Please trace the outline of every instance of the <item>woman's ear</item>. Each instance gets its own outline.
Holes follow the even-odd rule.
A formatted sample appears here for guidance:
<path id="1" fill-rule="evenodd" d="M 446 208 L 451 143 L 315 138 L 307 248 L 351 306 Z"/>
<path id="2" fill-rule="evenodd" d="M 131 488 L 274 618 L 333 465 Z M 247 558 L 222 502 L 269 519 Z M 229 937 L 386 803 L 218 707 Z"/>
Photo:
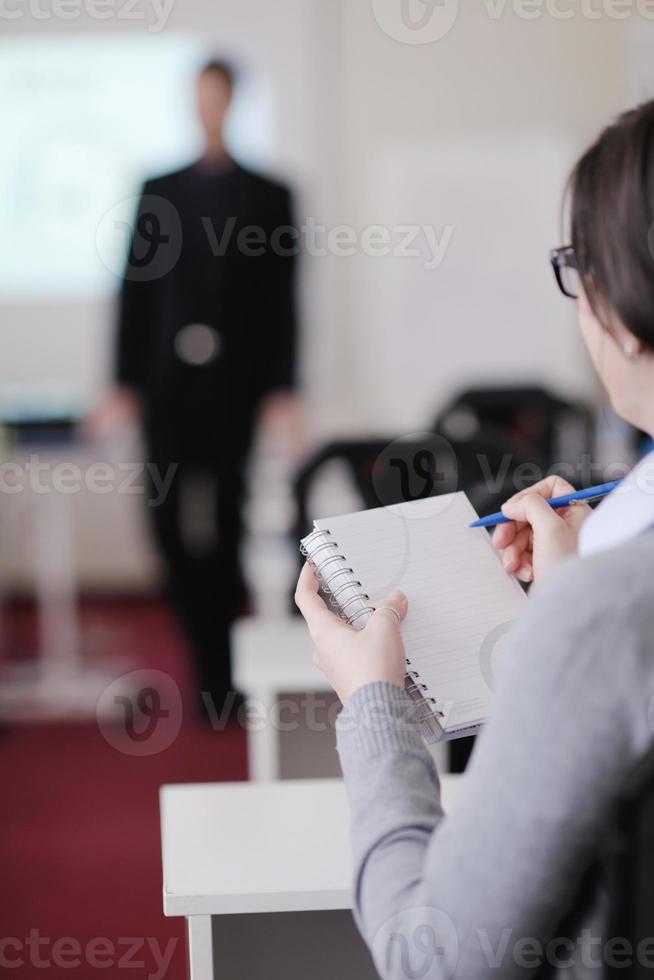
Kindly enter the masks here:
<path id="1" fill-rule="evenodd" d="M 637 360 L 643 352 L 645 348 L 645 344 L 628 329 L 616 316 L 611 325 L 614 338 L 625 358 L 631 361 Z"/>

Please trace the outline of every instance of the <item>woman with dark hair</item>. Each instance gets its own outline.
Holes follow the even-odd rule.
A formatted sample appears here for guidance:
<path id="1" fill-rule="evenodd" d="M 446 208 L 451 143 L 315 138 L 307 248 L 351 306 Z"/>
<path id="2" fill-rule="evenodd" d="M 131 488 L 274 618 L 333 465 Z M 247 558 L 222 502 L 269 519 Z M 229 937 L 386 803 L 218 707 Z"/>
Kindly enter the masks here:
<path id="1" fill-rule="evenodd" d="M 498 676 L 493 717 L 478 742 L 455 804 L 446 817 L 441 808 L 438 775 L 421 739 L 403 683 L 404 663 L 400 625 L 412 598 L 393 593 L 359 633 L 336 618 L 321 601 L 312 569 L 304 567 L 296 597 L 314 639 L 316 660 L 345 704 L 338 720 L 338 747 L 353 814 L 352 836 L 356 863 L 355 914 L 382 978 L 509 978 L 530 976 L 542 969 L 568 977 L 600 976 L 628 961 L 617 937 L 608 936 L 607 903 L 609 884 L 601 857 L 623 784 L 653 744 L 654 666 L 654 455 L 645 458 L 594 512 L 582 504 L 554 512 L 543 499 L 571 488 L 554 476 L 513 497 L 503 509 L 512 522 L 498 527 L 493 538 L 508 571 L 537 584 Z M 561 291 L 576 300 L 579 325 L 588 351 L 619 415 L 654 436 L 654 105 L 653 101 L 627 113 L 605 131 L 577 163 L 570 181 L 571 244 L 553 251 L 552 262 Z"/>

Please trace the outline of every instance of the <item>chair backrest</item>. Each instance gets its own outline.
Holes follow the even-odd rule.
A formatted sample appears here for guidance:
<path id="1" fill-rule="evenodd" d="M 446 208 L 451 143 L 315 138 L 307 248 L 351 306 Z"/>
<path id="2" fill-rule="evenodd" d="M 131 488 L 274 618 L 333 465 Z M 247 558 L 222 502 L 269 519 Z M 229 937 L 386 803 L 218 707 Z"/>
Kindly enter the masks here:
<path id="1" fill-rule="evenodd" d="M 594 437 L 593 415 L 587 407 L 580 403 L 563 399 L 541 387 L 519 387 L 470 388 L 457 395 L 438 415 L 434 427 L 449 437 L 450 431 L 456 433 L 467 426 L 491 426 L 498 431 L 517 453 L 528 458 L 546 470 L 556 464 L 577 467 L 582 456 L 592 452 Z M 592 475 L 589 482 L 600 482 L 599 476 Z"/>
<path id="2" fill-rule="evenodd" d="M 419 438 L 382 438 L 363 440 L 335 441 L 324 446 L 309 459 L 297 474 L 294 484 L 296 511 L 295 534 L 301 536 L 309 532 L 312 515 L 308 515 L 308 498 L 313 484 L 326 464 L 335 460 L 344 463 L 361 498 L 362 509 L 384 506 L 464 489 L 480 513 L 489 509 L 494 510 L 508 496 L 529 483 L 529 476 L 516 483 L 516 470 L 529 460 L 514 451 L 501 432 L 485 425 L 470 439 L 447 438 L 437 432 L 426 432 Z"/>
<path id="3" fill-rule="evenodd" d="M 321 447 L 304 465 L 298 473 L 294 483 L 296 511 L 295 536 L 300 538 L 309 532 L 313 515 L 308 514 L 309 495 L 314 482 L 326 464 L 336 460 L 344 464 L 361 499 L 361 509 L 368 509 L 458 489 L 456 465 L 452 458 L 425 442 L 408 439 L 403 441 L 391 437 L 359 440 L 338 440 Z"/>

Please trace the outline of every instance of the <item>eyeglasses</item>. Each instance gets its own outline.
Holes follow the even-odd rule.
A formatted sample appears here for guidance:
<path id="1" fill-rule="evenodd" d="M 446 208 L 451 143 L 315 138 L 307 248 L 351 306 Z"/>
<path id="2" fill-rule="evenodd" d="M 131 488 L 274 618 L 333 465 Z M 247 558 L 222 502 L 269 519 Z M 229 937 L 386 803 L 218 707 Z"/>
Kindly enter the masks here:
<path id="1" fill-rule="evenodd" d="M 581 286 L 575 253 L 571 244 L 551 250 L 550 255 L 550 261 L 553 268 L 557 283 L 561 291 L 565 296 L 575 299 L 580 296 Z"/>

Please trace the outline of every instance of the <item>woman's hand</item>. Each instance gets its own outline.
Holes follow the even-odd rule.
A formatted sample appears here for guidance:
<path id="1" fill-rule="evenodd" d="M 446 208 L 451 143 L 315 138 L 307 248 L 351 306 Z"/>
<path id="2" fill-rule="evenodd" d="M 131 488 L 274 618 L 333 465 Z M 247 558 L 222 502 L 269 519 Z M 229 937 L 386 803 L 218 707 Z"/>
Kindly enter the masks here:
<path id="1" fill-rule="evenodd" d="M 403 688 L 406 669 L 403 644 L 399 629 L 400 622 L 406 614 L 408 603 L 403 593 L 394 591 L 381 605 L 372 616 L 363 630 L 356 630 L 345 623 L 329 610 L 318 593 L 318 582 L 310 564 L 305 564 L 299 579 L 295 596 L 296 603 L 307 623 L 314 646 L 314 662 L 325 675 L 341 701 L 343 705 L 359 687 L 374 681 L 385 681 Z"/>
<path id="2" fill-rule="evenodd" d="M 502 510 L 505 516 L 511 519 L 511 523 L 498 525 L 493 536 L 493 544 L 500 553 L 506 570 L 515 573 L 520 580 L 527 582 L 540 579 L 558 562 L 577 551 L 579 532 L 582 524 L 593 511 L 588 505 L 578 503 L 554 511 L 544 499 L 574 492 L 575 488 L 559 476 L 551 476 L 516 494 L 503 505 Z"/>

